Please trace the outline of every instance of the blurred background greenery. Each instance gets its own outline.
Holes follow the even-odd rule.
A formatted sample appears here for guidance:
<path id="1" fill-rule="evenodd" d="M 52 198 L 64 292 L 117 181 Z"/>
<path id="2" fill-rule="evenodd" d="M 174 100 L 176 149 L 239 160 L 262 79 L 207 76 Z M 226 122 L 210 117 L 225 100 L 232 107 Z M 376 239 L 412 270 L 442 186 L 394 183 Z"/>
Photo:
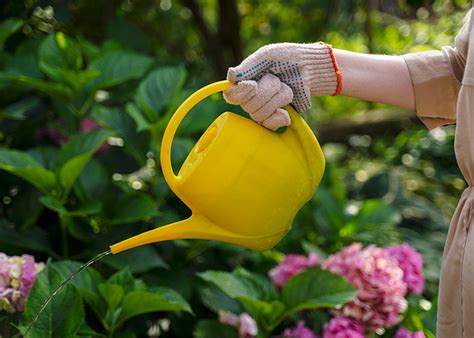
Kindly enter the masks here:
<path id="1" fill-rule="evenodd" d="M 163 180 L 157 159 L 163 129 L 177 105 L 190 93 L 201 86 L 225 77 L 227 67 L 238 64 L 244 57 L 265 44 L 286 41 L 304 42 L 325 41 L 337 48 L 369 53 L 398 54 L 439 48 L 451 44 L 471 3 L 466 0 L 256 0 L 111 0 L 3 1 L 0 6 L 0 143 L 2 149 L 17 149 L 21 154 L 14 160 L 1 152 L 0 195 L 0 250 L 10 254 L 30 253 L 41 259 L 85 261 L 119 239 L 185 217 L 188 210 L 169 190 Z M 126 267 L 149 284 L 171 286 L 189 301 L 200 319 L 208 312 L 199 300 L 194 273 L 208 269 L 228 270 L 240 266 L 265 275 L 284 253 L 321 252 L 332 253 L 355 241 L 384 245 L 407 241 L 423 254 L 427 286 L 423 297 L 435 300 L 443 246 L 451 214 L 465 185 L 456 165 L 453 150 L 454 129 L 451 125 L 428 132 L 410 111 L 344 97 L 313 98 L 313 108 L 304 115 L 321 141 L 328 164 L 323 183 L 313 199 L 298 215 L 293 230 L 274 250 L 262 254 L 224 244 L 200 241 L 180 241 L 145 247 L 107 259 L 97 267 L 105 276 Z M 224 110 L 241 112 L 238 107 L 229 106 L 217 95 L 199 105 L 185 121 L 173 148 L 173 160 L 176 169 L 207 125 Z M 22 174 L 19 161 L 32 159 L 57 176 L 73 174 L 59 183 L 49 183 L 44 173 Z M 194 325 L 171 325 L 170 336 L 190 336 Z M 193 324 L 193 316 L 184 315 L 170 320 Z M 82 155 L 80 163 L 65 167 L 77 154 Z M 75 135 L 80 136 L 71 147 L 65 142 Z M 85 132 L 92 129 L 99 130 L 91 136 Z"/>

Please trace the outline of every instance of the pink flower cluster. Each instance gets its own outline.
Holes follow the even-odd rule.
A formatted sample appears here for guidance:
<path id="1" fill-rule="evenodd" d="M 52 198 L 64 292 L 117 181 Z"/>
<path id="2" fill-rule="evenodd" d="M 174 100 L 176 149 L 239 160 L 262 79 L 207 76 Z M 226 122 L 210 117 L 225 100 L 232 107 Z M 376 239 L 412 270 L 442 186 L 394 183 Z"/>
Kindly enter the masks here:
<path id="1" fill-rule="evenodd" d="M 367 329 L 372 330 L 379 328 L 389 328 L 399 323 L 400 319 L 399 314 L 406 310 L 407 304 L 405 298 L 407 287 L 403 280 L 403 272 L 396 260 L 386 250 L 371 245 L 364 249 L 360 243 L 354 243 L 328 258 L 323 264 L 324 268 L 346 278 L 359 292 L 355 300 L 344 305 L 342 309 L 334 311 L 337 315 L 354 318 Z"/>
<path id="2" fill-rule="evenodd" d="M 25 301 L 35 281 L 37 273 L 44 268 L 44 263 L 35 263 L 34 257 L 29 255 L 15 256 L 10 257 L 5 254 L 0 252 L 0 311 L 4 310 L 11 313 L 17 311 L 23 311 L 24 307 Z"/>
<path id="3" fill-rule="evenodd" d="M 287 255 L 282 262 L 269 272 L 270 277 L 275 286 L 282 288 L 287 282 L 291 277 L 297 274 L 310 267 L 318 265 L 321 261 L 319 257 L 315 253 L 310 253 L 308 257 L 301 255 Z"/>
<path id="4" fill-rule="evenodd" d="M 421 331 L 412 332 L 405 329 L 406 328 L 401 327 L 396 333 L 394 337 L 395 338 L 425 338 L 425 334 Z"/>
<path id="5" fill-rule="evenodd" d="M 312 266 L 319 265 L 324 269 L 345 277 L 353 286 L 359 290 L 355 300 L 346 304 L 342 308 L 332 311 L 336 316 L 325 328 L 324 337 L 364 337 L 364 329 L 372 331 L 378 328 L 390 328 L 400 322 L 400 314 L 406 310 L 407 304 L 405 297 L 408 292 L 421 294 L 424 284 L 422 256 L 407 244 L 382 248 L 376 247 L 372 245 L 365 248 L 359 243 L 354 243 L 331 256 L 323 263 L 315 254 L 311 254 L 307 257 L 299 255 L 288 255 L 282 262 L 268 273 L 276 287 L 282 288 L 291 277 Z M 305 323 L 298 323 L 299 327 Z"/>
<path id="6" fill-rule="evenodd" d="M 340 317 L 338 318 L 333 318 L 329 323 L 325 325 L 324 329 L 323 338 L 363 338 L 365 337 L 364 333 L 364 329 L 358 324 L 358 322 L 350 318 Z"/>
<path id="7" fill-rule="evenodd" d="M 408 245 L 409 244 L 404 243 L 404 244 L 396 246 L 387 247 L 386 249 L 389 254 L 396 259 L 399 265 L 403 272 L 403 280 L 406 284 L 409 292 L 416 294 L 419 294 L 423 291 L 424 285 L 423 262 L 422 257 L 415 249 Z"/>
<path id="8" fill-rule="evenodd" d="M 221 311 L 219 314 L 219 320 L 221 323 L 229 325 L 238 328 L 240 338 L 251 338 L 257 336 L 258 332 L 258 328 L 256 323 L 254 319 L 247 313 L 243 313 L 238 316 L 234 314 L 229 312 Z"/>
<path id="9" fill-rule="evenodd" d="M 298 321 L 297 326 L 293 328 L 288 328 L 284 331 L 283 336 L 285 338 L 319 338 L 312 330 L 305 326 L 305 325 L 304 321 Z"/>

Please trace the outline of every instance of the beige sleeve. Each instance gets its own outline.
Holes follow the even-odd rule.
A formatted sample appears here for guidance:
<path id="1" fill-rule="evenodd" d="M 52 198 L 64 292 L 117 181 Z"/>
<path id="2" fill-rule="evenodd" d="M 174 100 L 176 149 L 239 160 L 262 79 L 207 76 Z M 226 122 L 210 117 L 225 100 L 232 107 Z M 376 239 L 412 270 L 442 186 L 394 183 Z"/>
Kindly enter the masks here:
<path id="1" fill-rule="evenodd" d="M 403 55 L 409 71 L 414 89 L 416 113 L 427 128 L 432 129 L 442 125 L 451 124 L 456 123 L 456 111 L 457 99 L 461 84 L 463 75 L 467 51 L 467 47 L 470 24 L 469 19 L 455 38 L 455 48 L 449 46 L 443 47 L 441 51 L 431 51 L 407 54 Z"/>

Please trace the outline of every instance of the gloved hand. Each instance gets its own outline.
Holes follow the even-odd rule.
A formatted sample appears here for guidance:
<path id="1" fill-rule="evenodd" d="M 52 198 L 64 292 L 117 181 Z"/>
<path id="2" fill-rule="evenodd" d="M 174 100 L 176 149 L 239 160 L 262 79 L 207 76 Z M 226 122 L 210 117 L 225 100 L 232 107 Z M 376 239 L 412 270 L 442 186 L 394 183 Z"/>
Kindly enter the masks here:
<path id="1" fill-rule="evenodd" d="M 342 77 L 338 67 L 330 45 L 320 42 L 308 44 L 282 43 L 264 46 L 248 57 L 238 66 L 228 70 L 227 79 L 236 84 L 224 92 L 224 99 L 231 104 L 240 104 L 245 111 L 256 121 L 266 127 L 273 130 L 291 123 L 288 112 L 281 108 L 290 103 L 300 114 L 311 107 L 311 96 L 338 95 L 341 88 Z"/>

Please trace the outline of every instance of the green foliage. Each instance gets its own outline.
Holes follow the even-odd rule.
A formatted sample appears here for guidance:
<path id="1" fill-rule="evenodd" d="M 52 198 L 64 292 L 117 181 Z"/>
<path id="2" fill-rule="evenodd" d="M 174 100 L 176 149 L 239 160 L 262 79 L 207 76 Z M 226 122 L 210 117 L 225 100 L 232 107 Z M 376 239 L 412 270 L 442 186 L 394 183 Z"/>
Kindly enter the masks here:
<path id="1" fill-rule="evenodd" d="M 368 13 L 364 1 L 238 1 L 241 44 L 236 48 L 235 37 L 217 35 L 222 27 L 215 0 L 198 2 L 209 34 L 206 38 L 185 2 L 151 2 L 109 3 L 70 1 L 44 9 L 35 2 L 6 1 L 0 26 L 0 248 L 8 254 L 32 253 L 37 260 L 54 259 L 39 276 L 30 294 L 24 315 L 8 319 L 23 329 L 55 286 L 94 254 L 125 238 L 187 217 L 190 213 L 166 185 L 159 164 L 161 137 L 172 113 L 184 99 L 202 85 L 226 77 L 222 68 L 234 58 L 241 58 L 268 43 L 284 41 L 325 41 L 337 48 L 385 54 L 399 54 L 431 49 L 451 44 L 469 4 L 468 0 L 395 1 L 393 9 L 382 4 Z M 261 337 L 275 336 L 302 318 L 319 334 L 328 317 L 326 311 L 354 298 L 355 291 L 344 279 L 315 267 L 293 277 L 282 290 L 275 289 L 266 274 L 288 253 L 311 252 L 323 258 L 354 242 L 384 246 L 407 241 L 423 254 L 427 284 L 423 296 L 409 298 L 409 308 L 403 316 L 404 327 L 424 331 L 429 338 L 435 335 L 435 308 L 427 305 L 435 304 L 440 262 L 449 218 L 465 185 L 455 164 L 453 149 L 454 130 L 450 127 L 429 132 L 409 123 L 405 131 L 393 136 L 351 135 L 346 144 L 322 144 L 328 166 L 318 192 L 298 214 L 292 230 L 275 249 L 260 253 L 221 243 L 184 240 L 151 245 L 104 258 L 102 262 L 78 275 L 50 304 L 29 337 L 89 336 L 140 337 L 158 329 L 163 336 L 191 337 L 238 337 L 236 330 L 215 320 L 219 312 L 249 313 L 256 319 Z M 218 93 L 197 105 L 184 120 L 173 143 L 172 162 L 176 172 L 201 133 L 223 111 L 242 113 L 241 108 L 227 105 Z M 395 110 L 386 106 L 359 101 L 348 97 L 321 97 L 313 100 L 313 109 L 304 115 L 318 132 L 321 123 L 375 109 L 385 113 Z M 383 336 L 393 336 L 393 328 Z"/>
<path id="2" fill-rule="evenodd" d="M 205 289 L 201 293 L 201 298 L 204 304 L 214 311 L 228 311 L 232 309 L 238 313 L 238 307 L 230 302 L 229 298 L 240 303 L 242 307 L 256 320 L 265 337 L 277 327 L 282 321 L 303 310 L 326 308 L 334 308 L 353 300 L 357 292 L 346 280 L 330 272 L 317 268 L 312 268 L 292 277 L 279 294 L 266 278 L 242 269 L 237 269 L 233 272 L 213 271 L 207 271 L 199 274 L 200 278 L 220 289 Z M 227 296 L 223 296 L 222 292 Z"/>
<path id="3" fill-rule="evenodd" d="M 128 320 L 139 315 L 161 311 L 179 311 L 192 312 L 190 306 L 178 293 L 171 289 L 163 287 L 148 288 L 143 281 L 134 278 L 128 269 L 121 270 L 105 281 L 103 277 L 92 268 L 79 275 L 56 296 L 46 308 L 44 313 L 40 316 L 37 323 L 28 333 L 27 337 L 53 337 L 62 336 L 71 337 L 92 332 L 98 333 L 85 323 L 83 300 L 93 312 L 105 330 L 110 335 L 125 325 Z M 58 263 L 48 263 L 44 270 L 39 274 L 27 302 L 25 314 L 25 325 L 21 325 L 21 330 L 25 330 L 27 324 L 32 321 L 44 301 L 66 277 L 79 268 L 81 264 L 71 261 L 63 261 Z"/>

